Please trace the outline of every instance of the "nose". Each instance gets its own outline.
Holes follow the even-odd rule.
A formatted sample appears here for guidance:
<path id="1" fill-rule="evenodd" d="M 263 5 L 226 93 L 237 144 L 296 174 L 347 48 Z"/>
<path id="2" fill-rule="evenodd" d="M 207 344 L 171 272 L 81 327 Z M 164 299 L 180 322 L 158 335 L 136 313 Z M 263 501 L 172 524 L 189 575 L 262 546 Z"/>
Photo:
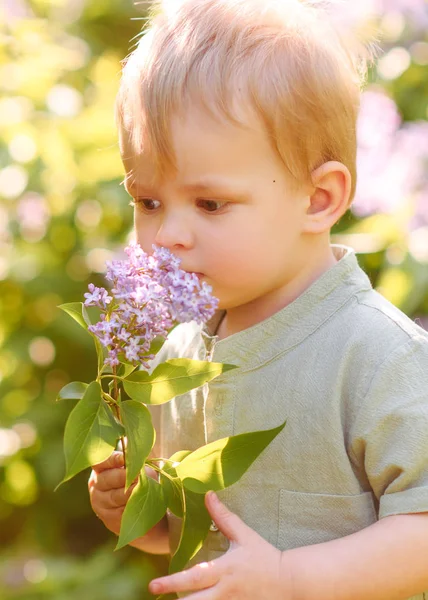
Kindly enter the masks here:
<path id="1" fill-rule="evenodd" d="M 172 250 L 176 248 L 186 247 L 187 248 L 193 246 L 193 235 L 191 229 L 190 219 L 183 215 L 179 216 L 176 212 L 169 215 L 165 215 L 155 237 L 155 243 L 158 245 Z"/>

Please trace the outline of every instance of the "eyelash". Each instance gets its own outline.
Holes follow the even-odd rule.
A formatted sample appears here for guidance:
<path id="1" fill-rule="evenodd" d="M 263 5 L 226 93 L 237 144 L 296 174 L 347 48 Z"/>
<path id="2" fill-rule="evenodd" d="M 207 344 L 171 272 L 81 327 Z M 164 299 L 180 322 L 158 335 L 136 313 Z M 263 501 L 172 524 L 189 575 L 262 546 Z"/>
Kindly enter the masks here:
<path id="1" fill-rule="evenodd" d="M 146 214 L 150 214 L 156 212 L 156 210 L 149 210 L 145 207 L 144 202 L 150 201 L 151 202 L 156 202 L 152 199 L 148 198 L 140 198 L 142 199 L 137 199 L 130 202 L 131 206 L 141 209 Z M 219 210 L 213 211 L 205 211 L 209 214 L 219 214 L 222 209 L 230 203 L 223 201 L 225 202 L 210 200 L 202 200 L 202 202 L 209 202 L 221 205 Z"/>

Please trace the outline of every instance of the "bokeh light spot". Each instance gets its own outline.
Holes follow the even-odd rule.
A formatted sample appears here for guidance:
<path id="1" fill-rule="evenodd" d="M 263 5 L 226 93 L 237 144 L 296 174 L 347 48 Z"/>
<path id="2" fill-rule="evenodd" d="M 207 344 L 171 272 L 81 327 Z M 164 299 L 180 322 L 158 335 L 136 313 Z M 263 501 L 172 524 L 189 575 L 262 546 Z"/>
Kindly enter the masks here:
<path id="1" fill-rule="evenodd" d="M 384 41 L 389 43 L 394 42 L 399 39 L 404 30 L 406 25 L 406 21 L 403 14 L 398 11 L 387 11 L 381 20 L 380 26 L 382 31 L 382 36 Z"/>
<path id="2" fill-rule="evenodd" d="M 49 206 L 44 197 L 34 192 L 30 192 L 23 196 L 19 202 L 17 209 L 17 216 L 19 221 L 21 234 L 24 239 L 29 242 L 36 242 L 43 238 L 46 232 L 50 219 L 50 211 Z"/>
<path id="3" fill-rule="evenodd" d="M 88 266 L 91 271 L 99 273 L 104 273 L 106 270 L 106 261 L 112 260 L 113 256 L 112 252 L 106 249 L 102 248 L 93 248 L 88 254 L 86 260 Z"/>
<path id="4" fill-rule="evenodd" d="M 0 171 L 0 195 L 6 198 L 11 199 L 19 196 L 26 189 L 28 182 L 28 173 L 24 168 L 18 165 L 9 165 Z"/>
<path id="5" fill-rule="evenodd" d="M 16 280 L 24 282 L 29 281 L 33 279 L 38 276 L 41 270 L 41 265 L 39 260 L 37 256 L 33 254 L 26 254 L 16 259 L 13 264 L 11 269 L 13 276 Z"/>
<path id="6" fill-rule="evenodd" d="M 55 357 L 55 349 L 54 345 L 51 340 L 45 337 L 35 337 L 31 342 L 29 346 L 29 354 L 32 362 L 38 366 L 44 367 L 50 365 L 53 361 Z"/>
<path id="7" fill-rule="evenodd" d="M 34 425 L 29 422 L 21 422 L 15 424 L 12 428 L 13 432 L 14 432 L 19 436 L 21 448 L 27 448 L 32 446 L 35 442 L 37 438 L 37 432 Z"/>
<path id="8" fill-rule="evenodd" d="M 81 110 L 83 105 L 83 100 L 81 94 L 75 89 L 67 85 L 59 84 L 52 87 L 47 96 L 46 101 L 48 107 L 51 112 L 61 117 L 71 118 L 77 116 Z"/>
<path id="9" fill-rule="evenodd" d="M 7 457 L 12 456 L 17 453 L 20 449 L 21 445 L 21 441 L 19 436 L 17 432 L 13 431 L 12 429 L 0 428 L 0 459 Z"/>
<path id="10" fill-rule="evenodd" d="M 31 559 L 25 563 L 23 569 L 23 573 L 26 580 L 31 583 L 35 584 L 40 583 L 46 579 L 47 575 L 47 568 L 45 564 L 42 560 L 36 559 Z"/>
<path id="11" fill-rule="evenodd" d="M 13 504 L 20 505 L 26 505 L 31 504 L 36 500 L 38 488 L 35 474 L 33 469 L 30 464 L 23 460 L 15 459 L 5 467 L 5 480 L 2 489 L 2 496 L 8 501 Z"/>
<path id="12" fill-rule="evenodd" d="M 102 215 L 102 209 L 100 203 L 96 200 L 84 200 L 79 206 L 76 212 L 76 223 L 79 228 L 84 230 L 87 229 L 91 229 L 96 227 L 99 225 Z"/>
<path id="13" fill-rule="evenodd" d="M 409 67 L 411 63 L 411 57 L 409 52 L 406 48 L 400 47 L 395 47 L 386 54 L 386 55 L 379 59 L 378 66 L 378 71 L 381 77 L 385 80 L 394 80 L 401 76 Z"/>
<path id="14" fill-rule="evenodd" d="M 417 229 L 410 234 L 409 243 L 409 250 L 412 256 L 419 262 L 424 264 L 428 264 L 428 226 L 424 226 Z"/>
<path id="15" fill-rule="evenodd" d="M 29 119 L 34 107 L 30 99 L 19 96 L 7 97 L 0 99 L 0 126 L 13 126 Z"/>
<path id="16" fill-rule="evenodd" d="M 8 148 L 11 156 L 14 160 L 21 163 L 25 163 L 29 162 L 33 160 L 37 154 L 37 147 L 35 142 L 33 138 L 27 135 L 23 134 L 19 134 L 14 137 L 9 144 Z"/>

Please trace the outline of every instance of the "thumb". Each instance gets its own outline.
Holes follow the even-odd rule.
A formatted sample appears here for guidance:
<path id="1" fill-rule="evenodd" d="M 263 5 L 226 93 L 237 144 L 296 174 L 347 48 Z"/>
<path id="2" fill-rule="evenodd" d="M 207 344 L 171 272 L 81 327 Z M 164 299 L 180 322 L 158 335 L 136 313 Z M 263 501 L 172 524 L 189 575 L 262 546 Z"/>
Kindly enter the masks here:
<path id="1" fill-rule="evenodd" d="M 205 497 L 205 503 L 209 513 L 219 530 L 231 541 L 235 542 L 240 545 L 242 545 L 252 537 L 255 532 L 242 521 L 237 515 L 233 513 L 224 505 L 213 491 L 208 491 Z"/>

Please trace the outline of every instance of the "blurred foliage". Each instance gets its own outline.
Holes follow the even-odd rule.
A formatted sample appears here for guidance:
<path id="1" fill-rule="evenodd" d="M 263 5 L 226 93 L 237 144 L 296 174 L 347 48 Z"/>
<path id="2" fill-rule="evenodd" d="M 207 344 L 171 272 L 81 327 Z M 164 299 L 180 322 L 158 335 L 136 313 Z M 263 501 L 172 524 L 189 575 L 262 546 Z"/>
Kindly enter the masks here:
<path id="1" fill-rule="evenodd" d="M 105 260 L 125 244 L 133 222 L 128 196 L 121 185 L 123 174 L 114 122 L 114 100 L 120 77 L 120 62 L 130 51 L 141 28 L 142 7 L 129 0 L 32 0 L 16 0 L 0 10 L 0 85 L 2 89 L 0 100 L 0 598 L 7 600 L 73 600 L 82 597 L 94 600 L 149 598 L 147 581 L 166 570 L 166 558 L 148 555 L 129 547 L 114 553 L 115 540 L 91 511 L 87 491 L 87 473 L 80 475 L 53 493 L 64 472 L 62 437 L 70 406 L 54 402 L 58 391 L 67 381 L 90 381 L 95 371 L 95 355 L 89 338 L 55 307 L 62 302 L 80 301 L 88 283 L 102 284 Z M 382 28 L 384 52 L 369 88 L 374 91 L 366 119 L 376 117 L 374 125 L 362 126 L 362 132 L 381 132 L 377 139 L 363 134 L 360 151 L 361 183 L 354 206 L 335 227 L 333 241 L 352 245 L 377 290 L 421 324 L 428 323 L 428 194 L 426 161 L 428 153 L 424 139 L 428 105 L 428 42 L 423 14 L 408 13 L 406 1 L 395 0 L 390 11 L 387 0 L 379 21 Z M 386 97 L 394 106 L 387 124 L 382 103 Z M 410 165 L 398 185 L 392 177 L 401 166 Z M 398 200 L 390 202 L 393 192 Z M 427 5 L 421 0 L 420 11 Z"/>

